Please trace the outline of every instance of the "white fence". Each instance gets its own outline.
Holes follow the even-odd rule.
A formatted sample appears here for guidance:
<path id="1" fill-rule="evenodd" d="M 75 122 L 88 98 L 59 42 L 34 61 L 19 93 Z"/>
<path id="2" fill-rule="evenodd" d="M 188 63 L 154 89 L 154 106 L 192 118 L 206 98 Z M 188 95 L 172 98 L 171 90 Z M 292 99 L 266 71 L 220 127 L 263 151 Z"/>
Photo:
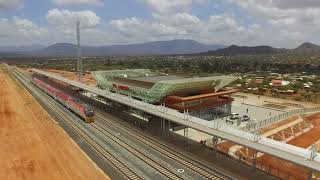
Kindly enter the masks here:
<path id="1" fill-rule="evenodd" d="M 289 117 L 295 115 L 320 111 L 320 107 L 313 107 L 315 108 L 310 108 L 296 109 L 289 112 L 287 112 L 262 120 L 258 122 L 256 122 L 249 124 L 242 128 L 241 129 L 241 130 L 250 132 L 255 131 L 270 124 L 278 121 Z"/>

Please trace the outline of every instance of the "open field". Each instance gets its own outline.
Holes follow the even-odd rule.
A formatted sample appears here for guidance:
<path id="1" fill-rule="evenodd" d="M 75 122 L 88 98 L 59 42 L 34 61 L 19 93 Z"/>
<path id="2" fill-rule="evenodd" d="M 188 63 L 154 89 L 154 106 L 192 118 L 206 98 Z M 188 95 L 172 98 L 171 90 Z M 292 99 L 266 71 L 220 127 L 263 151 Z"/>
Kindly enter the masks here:
<path id="1" fill-rule="evenodd" d="M 1 164 L 0 173 L 0 179 L 30 179 L 34 180 L 53 179 L 81 179 L 85 180 L 90 179 L 109 179 L 86 155 L 53 120 L 30 95 L 24 89 L 11 79 L 9 75 L 0 66 L 0 144 L 1 142 L 0 151 Z"/>

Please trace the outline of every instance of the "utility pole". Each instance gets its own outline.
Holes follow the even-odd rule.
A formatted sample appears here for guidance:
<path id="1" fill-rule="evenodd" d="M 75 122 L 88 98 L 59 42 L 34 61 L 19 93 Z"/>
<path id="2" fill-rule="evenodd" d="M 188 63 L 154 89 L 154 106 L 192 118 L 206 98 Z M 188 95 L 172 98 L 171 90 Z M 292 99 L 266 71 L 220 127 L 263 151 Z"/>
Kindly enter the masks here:
<path id="1" fill-rule="evenodd" d="M 78 19 L 77 24 L 77 69 L 78 81 L 82 83 L 83 79 L 83 62 L 81 56 L 80 40 L 80 22 Z"/>

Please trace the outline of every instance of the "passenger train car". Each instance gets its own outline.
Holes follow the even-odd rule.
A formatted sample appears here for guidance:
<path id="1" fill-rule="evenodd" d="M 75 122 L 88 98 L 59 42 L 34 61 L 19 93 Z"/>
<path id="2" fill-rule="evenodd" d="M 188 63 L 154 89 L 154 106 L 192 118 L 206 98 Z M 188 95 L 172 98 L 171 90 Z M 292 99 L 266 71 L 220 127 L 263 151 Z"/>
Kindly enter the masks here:
<path id="1" fill-rule="evenodd" d="M 32 78 L 31 83 L 35 85 L 48 94 L 63 105 L 72 111 L 80 116 L 88 123 L 94 122 L 94 115 L 95 115 L 94 111 L 91 106 L 90 106 L 75 98 L 59 90 L 40 80 L 36 78 Z"/>

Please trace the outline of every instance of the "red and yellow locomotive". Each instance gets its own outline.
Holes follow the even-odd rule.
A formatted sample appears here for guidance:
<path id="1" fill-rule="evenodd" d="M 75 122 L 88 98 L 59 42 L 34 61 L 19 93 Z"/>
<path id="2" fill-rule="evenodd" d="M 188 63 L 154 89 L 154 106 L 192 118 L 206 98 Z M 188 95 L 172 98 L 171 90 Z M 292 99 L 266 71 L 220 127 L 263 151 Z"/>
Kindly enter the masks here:
<path id="1" fill-rule="evenodd" d="M 94 122 L 94 116 L 95 114 L 93 108 L 80 100 L 73 97 L 59 90 L 40 80 L 36 78 L 31 79 L 31 83 L 35 85 L 59 102 L 66 107 L 75 113 L 80 116 L 88 123 Z"/>

